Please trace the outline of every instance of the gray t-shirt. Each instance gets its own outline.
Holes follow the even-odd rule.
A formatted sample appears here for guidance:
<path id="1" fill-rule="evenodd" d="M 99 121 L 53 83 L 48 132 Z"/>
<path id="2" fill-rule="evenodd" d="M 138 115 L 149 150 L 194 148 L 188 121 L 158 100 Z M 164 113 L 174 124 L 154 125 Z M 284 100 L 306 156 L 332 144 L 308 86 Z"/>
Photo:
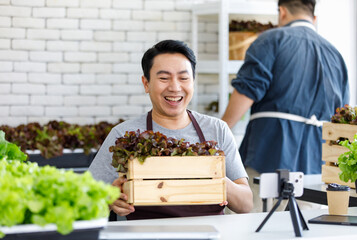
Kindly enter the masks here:
<path id="1" fill-rule="evenodd" d="M 205 137 L 206 141 L 217 141 L 219 149 L 224 150 L 226 162 L 226 174 L 229 179 L 234 180 L 244 177 L 247 177 L 247 174 L 242 163 L 233 134 L 226 123 L 219 119 L 191 111 L 200 126 Z M 135 119 L 126 121 L 114 127 L 105 140 L 98 152 L 89 169 L 93 176 L 97 180 L 101 180 L 108 183 L 112 183 L 118 176 L 116 169 L 111 165 L 112 161 L 112 153 L 109 152 L 109 147 L 115 145 L 116 139 L 123 136 L 126 131 L 136 131 L 140 128 L 140 132 L 146 131 L 146 120 L 147 114 L 144 114 Z M 158 131 L 168 137 L 172 137 L 178 139 L 185 139 L 185 141 L 192 143 L 196 143 L 200 141 L 192 122 L 189 125 L 182 129 L 174 130 L 167 129 L 157 124 L 153 120 L 153 131 L 156 132 Z"/>

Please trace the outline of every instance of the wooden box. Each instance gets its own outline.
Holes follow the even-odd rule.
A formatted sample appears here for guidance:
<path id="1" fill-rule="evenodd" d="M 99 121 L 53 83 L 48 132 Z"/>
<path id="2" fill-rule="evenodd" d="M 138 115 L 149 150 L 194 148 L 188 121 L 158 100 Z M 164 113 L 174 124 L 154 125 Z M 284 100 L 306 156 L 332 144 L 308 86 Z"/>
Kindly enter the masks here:
<path id="1" fill-rule="evenodd" d="M 350 181 L 346 183 L 339 179 L 339 173 L 342 171 L 337 167 L 338 158 L 340 155 L 350 150 L 340 145 L 332 144 L 331 145 L 331 141 L 335 141 L 341 138 L 348 138 L 351 143 L 354 139 L 354 136 L 357 132 L 357 125 L 344 124 L 334 123 L 324 123 L 322 131 L 322 138 L 327 141 L 322 146 L 322 160 L 326 162 L 322 167 L 322 181 L 326 183 L 336 183 L 349 186 L 350 187 L 355 188 L 355 183 Z"/>
<path id="2" fill-rule="evenodd" d="M 177 156 L 173 157 L 148 157 L 142 165 L 137 159 L 129 160 L 127 176 L 128 182 L 124 183 L 123 190 L 128 197 L 128 202 L 137 206 L 144 205 L 168 205 L 219 204 L 226 200 L 225 171 L 225 156 Z"/>
<path id="3" fill-rule="evenodd" d="M 245 56 L 245 54 L 247 50 L 253 41 L 255 41 L 258 36 L 258 34 L 253 32 L 229 32 L 229 60 L 244 60 Z"/>

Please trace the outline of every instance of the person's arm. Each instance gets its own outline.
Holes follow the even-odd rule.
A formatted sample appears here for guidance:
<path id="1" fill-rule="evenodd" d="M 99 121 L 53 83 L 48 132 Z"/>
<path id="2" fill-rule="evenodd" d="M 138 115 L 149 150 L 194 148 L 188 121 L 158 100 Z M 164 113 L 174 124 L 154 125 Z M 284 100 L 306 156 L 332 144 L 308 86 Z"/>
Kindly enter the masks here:
<path id="1" fill-rule="evenodd" d="M 229 209 L 237 213 L 248 213 L 252 210 L 253 206 L 253 194 L 249 186 L 247 178 L 241 178 L 237 179 L 234 181 L 232 181 L 226 177 L 225 180 L 226 180 L 227 196 L 228 205 Z"/>
<path id="2" fill-rule="evenodd" d="M 228 105 L 222 118 L 223 121 L 227 122 L 228 125 L 231 129 L 238 122 L 252 105 L 254 101 L 246 96 L 242 94 L 241 94 L 234 89 L 232 94 L 231 95 Z"/>

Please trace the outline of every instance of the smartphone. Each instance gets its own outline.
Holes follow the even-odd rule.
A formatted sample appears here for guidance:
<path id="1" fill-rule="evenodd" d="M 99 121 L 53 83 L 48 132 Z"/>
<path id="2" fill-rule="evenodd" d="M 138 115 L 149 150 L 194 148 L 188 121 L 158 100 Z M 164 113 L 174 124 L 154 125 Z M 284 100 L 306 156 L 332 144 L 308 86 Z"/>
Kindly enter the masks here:
<path id="1" fill-rule="evenodd" d="M 329 224 L 346 225 L 350 225 L 357 226 L 357 216 L 339 215 L 322 215 L 320 216 L 319 216 L 309 220 L 308 222 L 310 223 Z"/>
<path id="2" fill-rule="evenodd" d="M 260 184 L 259 182 L 260 190 L 260 197 L 263 198 L 274 198 L 279 197 L 278 186 L 278 174 L 276 173 L 262 173 L 260 177 Z M 294 196 L 297 197 L 301 197 L 303 194 L 303 178 L 304 174 L 301 172 L 290 172 L 289 175 L 289 182 L 293 184 L 294 188 Z"/>

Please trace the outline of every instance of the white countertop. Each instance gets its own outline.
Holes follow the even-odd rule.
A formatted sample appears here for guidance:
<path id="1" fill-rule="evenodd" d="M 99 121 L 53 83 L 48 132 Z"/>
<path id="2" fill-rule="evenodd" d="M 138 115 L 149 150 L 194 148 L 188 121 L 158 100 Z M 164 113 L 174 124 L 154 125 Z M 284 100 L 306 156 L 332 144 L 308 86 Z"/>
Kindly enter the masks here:
<path id="1" fill-rule="evenodd" d="M 177 218 L 165 219 L 147 220 L 125 221 L 111 222 L 108 224 L 112 226 L 119 225 L 202 225 L 214 225 L 220 233 L 222 240 L 238 239 L 247 240 L 245 239 L 264 240 L 272 239 L 276 240 L 283 239 L 296 239 L 289 212 L 275 212 L 259 233 L 254 232 L 256 229 L 267 215 L 267 213 L 233 214 L 229 215 L 198 217 Z M 309 231 L 303 231 L 303 239 L 322 239 L 326 240 L 334 239 L 338 240 L 357 239 L 357 226 L 326 225 L 324 224 L 309 224 L 308 222 Z M 320 209 L 318 210 L 310 210 L 302 211 L 306 222 L 310 219 L 318 216 L 322 214 L 327 214 L 327 209 Z M 349 208 L 349 215 L 357 215 L 357 208 Z"/>

